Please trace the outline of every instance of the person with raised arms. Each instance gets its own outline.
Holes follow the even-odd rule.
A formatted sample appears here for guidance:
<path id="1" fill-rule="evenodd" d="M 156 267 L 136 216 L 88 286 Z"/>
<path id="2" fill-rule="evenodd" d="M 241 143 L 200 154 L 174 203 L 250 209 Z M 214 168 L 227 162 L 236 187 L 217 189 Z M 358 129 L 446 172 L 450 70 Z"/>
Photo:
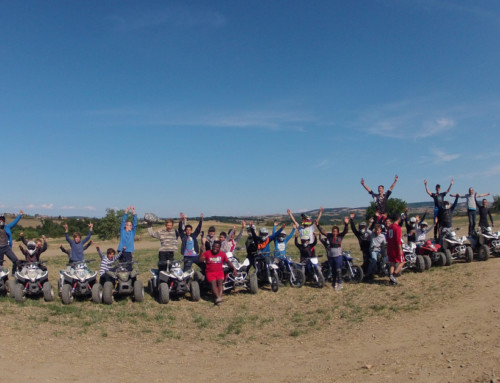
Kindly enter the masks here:
<path id="1" fill-rule="evenodd" d="M 387 202 L 398 180 L 398 175 L 396 175 L 393 183 L 388 190 L 384 193 L 384 186 L 379 184 L 378 189 L 378 194 L 375 194 L 366 184 L 364 179 L 362 177 L 361 182 L 362 186 L 366 189 L 373 199 L 375 204 L 376 211 L 380 214 L 377 223 L 379 223 L 387 218 Z"/>

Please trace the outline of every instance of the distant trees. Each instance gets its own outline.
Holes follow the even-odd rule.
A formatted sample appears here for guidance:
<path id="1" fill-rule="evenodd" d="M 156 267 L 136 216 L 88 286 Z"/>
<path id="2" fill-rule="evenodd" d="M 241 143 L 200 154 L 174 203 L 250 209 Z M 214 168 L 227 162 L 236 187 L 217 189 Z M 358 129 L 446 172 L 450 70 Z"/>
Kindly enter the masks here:
<path id="1" fill-rule="evenodd" d="M 96 221 L 94 225 L 94 233 L 100 237 L 100 239 L 105 240 L 111 239 L 118 238 L 120 234 L 120 227 L 122 218 L 125 211 L 123 209 L 116 211 L 113 209 L 108 208 L 104 217 Z"/>
<path id="2" fill-rule="evenodd" d="M 494 195 L 493 198 L 493 203 L 491 207 L 492 211 L 496 212 L 500 212 L 500 195 Z"/>

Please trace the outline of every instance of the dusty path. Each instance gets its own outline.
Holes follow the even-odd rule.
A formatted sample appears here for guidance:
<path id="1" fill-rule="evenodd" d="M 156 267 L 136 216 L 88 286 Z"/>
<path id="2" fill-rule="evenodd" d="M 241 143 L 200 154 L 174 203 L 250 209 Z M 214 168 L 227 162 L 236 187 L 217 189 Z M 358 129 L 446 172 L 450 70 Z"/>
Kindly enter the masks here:
<path id="1" fill-rule="evenodd" d="M 20 331 L 2 333 L 2 350 L 0 354 L 0 365 L 3 381 L 18 381 L 35 380 L 40 382 L 139 381 L 179 381 L 192 382 L 202 379 L 206 382 L 225 381 L 289 382 L 356 382 L 361 380 L 373 382 L 403 382 L 407 381 L 430 382 L 489 382 L 496 374 L 500 375 L 500 295 L 497 281 L 500 269 L 500 259 L 493 259 L 486 263 L 474 263 L 470 265 L 474 285 L 445 305 L 436 304 L 425 310 L 396 314 L 389 321 L 379 316 L 369 317 L 362 323 L 329 326 L 313 335 L 273 339 L 269 337 L 248 343 L 226 346 L 206 340 L 196 344 L 173 340 L 158 343 L 132 341 L 115 334 L 102 339 L 94 335 L 76 335 L 67 339 L 45 335 L 43 331 L 32 336 L 25 335 Z"/>

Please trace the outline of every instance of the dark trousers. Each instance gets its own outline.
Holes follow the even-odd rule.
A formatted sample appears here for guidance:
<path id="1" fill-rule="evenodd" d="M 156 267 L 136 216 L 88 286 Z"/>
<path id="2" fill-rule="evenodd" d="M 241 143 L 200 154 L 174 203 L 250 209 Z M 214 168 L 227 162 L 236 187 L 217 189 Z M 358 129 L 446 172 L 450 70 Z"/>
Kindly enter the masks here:
<path id="1" fill-rule="evenodd" d="M 472 235 L 475 229 L 476 219 L 476 210 L 468 210 L 468 220 L 469 224 L 468 231 L 469 236 Z"/>
<path id="2" fill-rule="evenodd" d="M 342 275 L 343 257 L 341 254 L 340 256 L 334 257 L 328 257 L 328 259 L 329 265 L 335 277 L 334 279 L 334 283 L 342 284 Z"/>
<path id="3" fill-rule="evenodd" d="M 160 271 L 164 271 L 167 269 L 167 265 L 169 261 L 173 261 L 174 259 L 174 252 L 170 251 L 159 251 L 158 255 L 159 257 L 158 267 Z"/>
<path id="4" fill-rule="evenodd" d="M 12 269 L 12 274 L 13 276 L 18 267 L 18 259 L 17 257 L 10 246 L 6 245 L 8 246 L 4 246 L 0 247 L 0 265 L 2 265 L 4 260 L 4 256 L 6 255 L 12 263 L 13 264 Z"/>
<path id="5" fill-rule="evenodd" d="M 197 264 L 198 258 L 198 256 L 184 256 L 184 266 L 183 270 L 185 271 L 189 270 L 192 266 L 193 262 L 195 264 Z"/>

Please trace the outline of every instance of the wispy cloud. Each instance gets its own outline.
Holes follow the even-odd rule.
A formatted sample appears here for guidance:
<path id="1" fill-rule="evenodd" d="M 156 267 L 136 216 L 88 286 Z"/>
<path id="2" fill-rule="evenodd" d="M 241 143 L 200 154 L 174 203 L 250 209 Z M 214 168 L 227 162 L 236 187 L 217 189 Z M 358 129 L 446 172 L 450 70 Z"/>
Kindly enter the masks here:
<path id="1" fill-rule="evenodd" d="M 331 167 L 329 161 L 325 159 L 318 163 L 314 165 L 313 164 L 313 168 L 320 169 L 329 169 Z"/>
<path id="2" fill-rule="evenodd" d="M 62 206 L 61 209 L 64 210 L 86 210 L 93 211 L 97 209 L 93 206 L 88 206 L 90 205 L 80 207 L 72 205 L 68 206 Z"/>
<path id="3" fill-rule="evenodd" d="M 500 176 L 500 165 L 496 165 L 488 169 L 483 172 L 484 176 L 489 177 L 495 177 Z"/>
<path id="4" fill-rule="evenodd" d="M 146 11 L 138 14 L 134 11 L 130 11 L 126 14 L 116 14 L 107 18 L 114 31 L 121 32 L 126 32 L 158 27 L 165 26 L 169 26 L 189 28 L 196 27 L 221 27 L 225 26 L 227 21 L 225 16 L 219 12 L 199 7 L 190 7 L 181 5 L 179 6 L 167 6 L 159 9 Z"/>
<path id="5" fill-rule="evenodd" d="M 434 147 L 431 151 L 433 155 L 433 158 L 435 163 L 446 162 L 450 162 L 459 158 L 461 154 L 455 154 L 447 153 L 439 149 L 435 148 Z"/>
<path id="6" fill-rule="evenodd" d="M 357 124 L 364 130 L 371 134 L 394 139 L 422 139 L 438 135 L 454 127 L 456 123 L 449 113 L 436 111 L 432 108 L 424 105 L 419 105 L 419 101 L 401 101 L 401 102 L 384 105 L 370 109 L 362 113 Z"/>

